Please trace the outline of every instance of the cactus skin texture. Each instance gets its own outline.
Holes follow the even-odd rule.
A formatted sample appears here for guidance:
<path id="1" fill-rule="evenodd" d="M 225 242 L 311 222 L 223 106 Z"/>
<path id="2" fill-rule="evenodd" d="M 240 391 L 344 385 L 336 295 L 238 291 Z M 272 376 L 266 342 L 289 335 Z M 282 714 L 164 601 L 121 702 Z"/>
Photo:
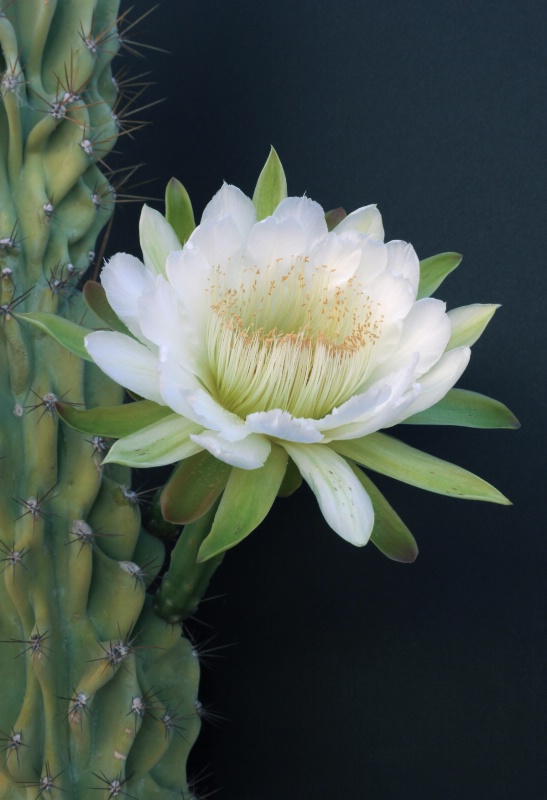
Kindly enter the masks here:
<path id="1" fill-rule="evenodd" d="M 199 660 L 191 643 L 181 635 L 180 627 L 158 618 L 146 589 L 163 565 L 165 544 L 142 528 L 139 509 L 126 468 L 100 466 L 106 442 L 67 428 L 54 413 L 56 397 L 84 408 L 122 403 L 124 393 L 100 372 L 16 317 L 19 312 L 46 311 L 92 326 L 100 325 L 86 309 L 75 285 L 93 260 L 97 237 L 114 210 L 115 194 L 102 164 L 120 134 L 129 130 L 121 109 L 141 92 L 125 78 L 126 98 L 112 79 L 111 61 L 123 42 L 124 15 L 119 16 L 119 0 L 12 0 L 0 7 L 0 458 L 0 799 L 29 800 L 44 796 L 82 800 L 123 796 L 142 799 L 194 798 L 184 775 L 187 755 L 200 730 L 200 706 L 198 699 Z M 164 617 L 179 622 L 194 610 L 205 579 L 201 573 L 192 576 L 192 559 L 182 552 L 181 560 L 188 565 L 189 597 L 177 596 L 175 612 L 163 593 Z"/>

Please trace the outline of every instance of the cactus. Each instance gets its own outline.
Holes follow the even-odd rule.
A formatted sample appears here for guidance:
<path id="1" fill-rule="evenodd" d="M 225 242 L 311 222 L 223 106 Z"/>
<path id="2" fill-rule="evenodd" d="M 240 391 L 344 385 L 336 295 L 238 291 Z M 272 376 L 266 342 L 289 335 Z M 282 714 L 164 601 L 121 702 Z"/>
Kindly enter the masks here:
<path id="1" fill-rule="evenodd" d="M 119 136 L 138 126 L 123 117 L 142 89 L 137 81 L 113 79 L 111 64 L 130 26 L 115 0 L 11 0 L 0 11 L 0 257 L 1 279 L 0 304 L 0 654 L 0 798 L 73 797 L 191 798 L 184 771 L 188 751 L 199 733 L 201 708 L 197 696 L 199 665 L 196 651 L 177 626 L 159 619 L 146 590 L 164 564 L 164 543 L 142 528 L 139 507 L 127 468 L 101 465 L 108 441 L 74 431 L 59 420 L 54 408 L 58 398 L 75 407 L 115 406 L 123 402 L 123 391 L 91 364 L 70 353 L 36 328 L 22 323 L 19 313 L 55 313 L 62 329 L 75 321 L 101 326 L 84 304 L 77 283 L 95 260 L 96 239 L 113 214 L 116 180 L 103 163 Z M 177 544 L 180 554 L 173 562 L 171 578 L 186 564 L 185 581 L 174 600 L 163 601 L 163 616 L 177 623 L 193 612 L 213 568 L 191 570 L 200 527 Z"/>

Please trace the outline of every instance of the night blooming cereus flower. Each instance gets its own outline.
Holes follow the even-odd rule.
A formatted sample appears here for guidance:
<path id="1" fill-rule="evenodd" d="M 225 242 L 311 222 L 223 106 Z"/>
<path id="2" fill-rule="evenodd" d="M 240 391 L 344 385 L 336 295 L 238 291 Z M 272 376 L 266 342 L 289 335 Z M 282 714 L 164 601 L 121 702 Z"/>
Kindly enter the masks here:
<path id="1" fill-rule="evenodd" d="M 447 313 L 444 302 L 426 296 L 460 260 L 454 253 L 428 260 L 422 270 L 413 247 L 402 240 L 385 243 L 382 219 L 375 206 L 366 206 L 346 216 L 341 210 L 327 215 L 318 203 L 307 197 L 287 197 L 284 173 L 273 150 L 251 199 L 234 186 L 225 184 L 206 207 L 200 223 L 194 230 L 192 209 L 181 185 L 173 181 L 167 195 L 167 218 L 145 206 L 140 229 L 144 262 L 120 252 L 105 265 L 101 278 L 108 302 L 123 325 L 90 333 L 84 340 L 89 355 L 106 374 L 144 400 L 123 408 L 133 415 L 104 461 L 140 467 L 179 463 L 161 498 L 166 518 L 185 523 L 210 512 L 212 525 L 199 553 L 202 561 L 236 544 L 261 522 L 278 494 L 290 494 L 303 478 L 309 484 L 329 525 L 352 544 L 364 545 L 370 536 L 389 557 L 412 561 L 416 554 L 413 537 L 358 464 L 435 492 L 502 503 L 508 502 L 496 489 L 465 470 L 420 452 L 379 431 L 401 422 L 467 424 L 485 427 L 515 427 L 515 420 L 504 406 L 480 395 L 451 389 L 469 363 L 470 347 L 483 330 L 497 306 L 476 304 Z"/>

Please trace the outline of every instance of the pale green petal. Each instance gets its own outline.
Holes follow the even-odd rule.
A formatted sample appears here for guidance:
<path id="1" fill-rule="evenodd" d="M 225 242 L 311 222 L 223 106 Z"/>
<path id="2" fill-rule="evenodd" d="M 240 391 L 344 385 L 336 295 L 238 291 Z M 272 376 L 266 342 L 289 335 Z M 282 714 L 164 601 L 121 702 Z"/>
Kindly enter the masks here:
<path id="1" fill-rule="evenodd" d="M 167 256 L 170 252 L 180 250 L 181 244 L 173 228 L 159 212 L 144 204 L 140 217 L 139 230 L 140 241 L 145 266 L 156 274 L 165 276 Z"/>
<path id="2" fill-rule="evenodd" d="M 330 446 L 339 453 L 373 470 L 414 486 L 434 492 L 463 499 L 482 500 L 507 505 L 512 504 L 498 490 L 480 478 L 462 468 L 418 450 L 396 439 L 381 433 L 375 433 L 360 439 L 334 442 Z"/>
<path id="3" fill-rule="evenodd" d="M 374 511 L 374 525 L 370 540 L 387 558 L 403 563 L 412 563 L 416 559 L 418 552 L 416 541 L 407 527 L 376 486 L 363 471 L 350 461 L 350 465 L 356 476 L 371 499 Z"/>
<path id="4" fill-rule="evenodd" d="M 269 511 L 275 500 L 285 474 L 287 463 L 287 454 L 281 447 L 273 446 L 270 454 L 263 467 L 251 471 L 234 468 L 231 472 L 210 532 L 199 550 L 198 563 L 234 546 L 257 528 Z"/>
<path id="5" fill-rule="evenodd" d="M 177 462 L 204 449 L 190 439 L 190 435 L 198 432 L 200 427 L 175 413 L 133 434 L 119 440 L 112 446 L 103 462 L 105 464 L 109 462 L 121 464 L 132 467 L 157 467 Z"/>
<path id="6" fill-rule="evenodd" d="M 374 515 L 370 498 L 346 461 L 327 446 L 318 444 L 304 445 L 283 442 L 283 446 L 288 452 L 317 498 L 322 513 L 330 527 L 343 538 L 353 544 L 361 546 L 367 543 L 373 527 Z"/>
<path id="7" fill-rule="evenodd" d="M 195 223 L 191 200 L 185 188 L 180 181 L 172 177 L 166 188 L 165 198 L 166 216 L 166 220 L 172 227 L 179 241 L 181 246 L 185 243 L 195 228 Z"/>
<path id="8" fill-rule="evenodd" d="M 502 403 L 494 399 L 475 392 L 462 389 L 451 389 L 444 398 L 431 407 L 417 413 L 410 417 L 404 420 L 404 424 L 429 425 L 449 425 L 479 428 L 492 428 L 515 429 L 520 428 L 520 423 L 511 411 Z M 453 353 L 457 351 L 449 351 Z"/>
<path id="9" fill-rule="evenodd" d="M 420 280 L 417 295 L 418 299 L 431 296 L 449 274 L 458 266 L 462 259 L 460 254 L 452 252 L 448 252 L 433 256 L 423 260 L 420 263 Z"/>
<path id="10" fill-rule="evenodd" d="M 279 203 L 287 197 L 287 184 L 285 174 L 281 162 L 277 153 L 272 146 L 265 165 L 260 173 L 253 197 L 253 203 L 257 212 L 257 219 L 262 220 L 271 215 Z"/>
<path id="11" fill-rule="evenodd" d="M 474 304 L 452 309 L 448 314 L 452 328 L 452 333 L 446 349 L 452 349 L 462 345 L 471 346 L 477 341 L 484 331 L 494 314 L 496 310 L 500 307 L 499 304 Z"/>

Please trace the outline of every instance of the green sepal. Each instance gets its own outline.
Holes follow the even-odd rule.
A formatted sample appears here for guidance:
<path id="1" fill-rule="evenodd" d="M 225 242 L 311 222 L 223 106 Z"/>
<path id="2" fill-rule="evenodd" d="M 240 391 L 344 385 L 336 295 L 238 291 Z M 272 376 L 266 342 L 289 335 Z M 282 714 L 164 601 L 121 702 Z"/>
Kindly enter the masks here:
<path id="1" fill-rule="evenodd" d="M 460 346 L 471 346 L 479 339 L 498 308 L 500 304 L 472 304 L 465 306 L 456 308 L 449 311 L 448 316 L 450 320 L 452 329 L 451 337 L 447 345 L 447 350 L 453 349 Z"/>
<path id="2" fill-rule="evenodd" d="M 257 213 L 257 220 L 259 221 L 273 214 L 274 211 L 281 201 L 287 197 L 287 184 L 285 174 L 279 158 L 274 148 L 271 147 L 270 153 L 266 162 L 259 176 L 253 196 L 253 200 Z"/>
<path id="3" fill-rule="evenodd" d="M 447 252 L 430 257 L 420 262 L 420 278 L 417 295 L 417 299 L 431 296 L 444 280 L 460 263 L 462 259 L 462 255 L 454 252 Z"/>
<path id="4" fill-rule="evenodd" d="M 161 508 L 164 519 L 174 524 L 185 524 L 193 522 L 202 516 L 211 506 L 226 486 L 232 467 L 216 458 L 207 451 L 202 451 L 180 462 L 173 472 L 161 495 Z"/>
<path id="5" fill-rule="evenodd" d="M 48 335 L 71 352 L 81 358 L 88 361 L 92 362 L 92 359 L 85 347 L 84 342 L 85 337 L 92 332 L 92 330 L 79 325 L 55 314 L 44 312 L 33 312 L 31 313 L 23 313 L 15 315 L 18 319 L 26 321 Z"/>
<path id="6" fill-rule="evenodd" d="M 325 212 L 325 219 L 327 226 L 329 232 L 336 228 L 339 223 L 343 221 L 347 214 L 343 208 L 339 207 Z"/>
<path id="7" fill-rule="evenodd" d="M 395 511 L 375 485 L 361 469 L 350 460 L 347 461 L 371 500 L 374 512 L 374 525 L 370 540 L 385 556 L 392 560 L 404 563 L 411 563 L 415 561 L 418 554 L 418 548 L 415 540 L 410 531 Z"/>
<path id="8" fill-rule="evenodd" d="M 63 421 L 73 428 L 87 434 L 119 439 L 136 432 L 156 422 L 173 413 L 170 408 L 148 400 L 141 401 L 112 407 L 99 407 L 84 411 L 77 410 L 72 405 L 60 402 L 56 403 L 57 412 Z"/>
<path id="9" fill-rule="evenodd" d="M 396 439 L 381 433 L 373 433 L 358 439 L 332 442 L 329 446 L 337 452 L 372 470 L 420 488 L 437 493 L 463 499 L 482 500 L 507 505 L 512 505 L 498 490 L 477 476 L 462 468 L 416 449 Z"/>
<path id="10" fill-rule="evenodd" d="M 196 227 L 192 205 L 188 193 L 182 183 L 175 178 L 171 178 L 167 185 L 165 194 L 166 220 L 170 224 L 182 245 L 186 242 Z"/>
<path id="11" fill-rule="evenodd" d="M 293 460 L 289 457 L 287 465 L 287 468 L 278 492 L 278 497 L 288 497 L 290 496 L 299 489 L 302 483 L 302 478 L 301 474 Z"/>
<path id="12" fill-rule="evenodd" d="M 83 297 L 86 304 L 109 329 L 116 331 L 134 338 L 127 327 L 118 317 L 112 308 L 108 300 L 103 286 L 96 281 L 88 280 L 83 287 Z"/>
<path id="13" fill-rule="evenodd" d="M 154 597 L 154 611 L 160 617 L 171 624 L 183 621 L 194 614 L 201 599 L 214 572 L 223 560 L 223 553 L 203 563 L 197 563 L 198 550 L 209 532 L 219 503 L 214 503 L 202 517 L 184 527 L 171 554 L 169 567 L 157 592 Z"/>
<path id="14" fill-rule="evenodd" d="M 234 467 L 231 473 L 222 497 L 210 532 L 200 548 L 198 555 L 198 562 L 203 562 L 234 546 L 257 528 L 269 511 L 277 495 L 286 471 L 288 456 L 286 451 L 273 443 L 271 451 L 265 464 L 260 468 L 253 470 L 246 470 Z"/>
<path id="15" fill-rule="evenodd" d="M 163 487 L 160 487 L 155 493 L 151 503 L 144 508 L 142 512 L 142 520 L 144 528 L 152 535 L 163 540 L 173 539 L 179 532 L 180 528 L 176 525 L 166 521 L 162 515 L 160 500 Z"/>
<path id="16" fill-rule="evenodd" d="M 505 405 L 494 399 L 472 391 L 461 389 L 451 389 L 442 399 L 433 406 L 404 420 L 402 424 L 429 425 L 446 425 L 490 429 L 516 429 L 520 427 L 519 421 Z"/>

